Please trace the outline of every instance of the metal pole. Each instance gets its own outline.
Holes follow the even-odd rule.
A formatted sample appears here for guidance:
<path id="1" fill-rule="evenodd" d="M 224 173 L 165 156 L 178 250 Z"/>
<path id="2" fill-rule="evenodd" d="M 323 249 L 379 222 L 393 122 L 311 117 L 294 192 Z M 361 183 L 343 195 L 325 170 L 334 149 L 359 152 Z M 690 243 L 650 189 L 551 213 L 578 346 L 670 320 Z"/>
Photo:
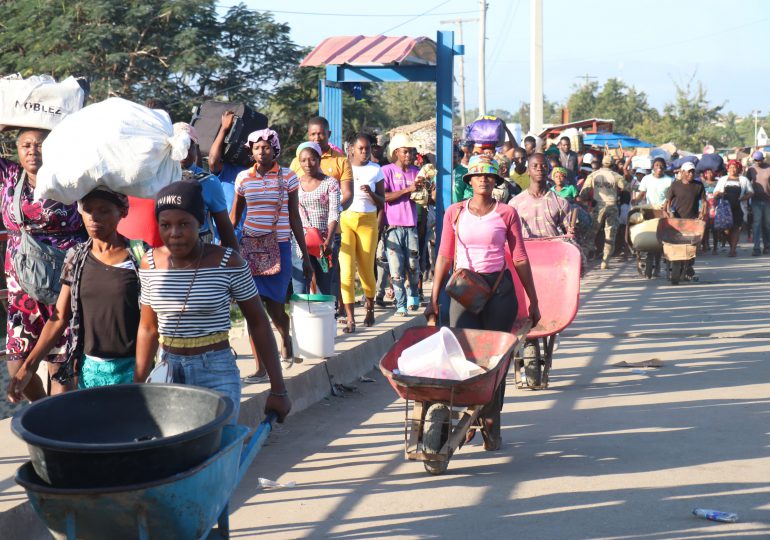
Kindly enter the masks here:
<path id="1" fill-rule="evenodd" d="M 758 140 L 758 115 L 760 111 L 758 110 L 754 110 L 754 121 L 755 127 L 754 134 L 755 132 L 754 145 L 755 147 L 759 145 Z"/>
<path id="2" fill-rule="evenodd" d="M 458 78 L 460 109 L 460 119 L 462 127 L 466 125 L 465 85 L 464 68 L 464 55 L 459 55 Z M 463 38 L 463 23 L 478 22 L 479 18 L 458 19 L 440 21 L 440 24 L 455 24 L 458 28 L 458 37 L 457 46 L 462 47 L 464 43 Z"/>
<path id="3" fill-rule="evenodd" d="M 531 22 L 530 29 L 531 35 L 530 80 L 530 124 L 529 131 L 536 135 L 542 131 L 543 123 L 543 35 L 542 12 L 542 0 L 531 0 L 530 10 L 531 14 Z"/>
<path id="4" fill-rule="evenodd" d="M 486 114 L 486 101 L 485 78 L 485 51 L 486 29 L 486 15 L 487 7 L 486 0 L 480 0 L 480 20 L 479 43 L 479 79 L 478 83 L 479 89 L 479 115 L 482 116 Z"/>
<path id="5" fill-rule="evenodd" d="M 459 73 L 460 107 L 461 126 L 465 127 L 466 123 L 465 87 L 464 68 L 464 55 L 459 57 Z M 457 23 L 458 27 L 459 39 L 458 45 L 464 45 L 463 36 L 462 20 L 458 20 Z"/>

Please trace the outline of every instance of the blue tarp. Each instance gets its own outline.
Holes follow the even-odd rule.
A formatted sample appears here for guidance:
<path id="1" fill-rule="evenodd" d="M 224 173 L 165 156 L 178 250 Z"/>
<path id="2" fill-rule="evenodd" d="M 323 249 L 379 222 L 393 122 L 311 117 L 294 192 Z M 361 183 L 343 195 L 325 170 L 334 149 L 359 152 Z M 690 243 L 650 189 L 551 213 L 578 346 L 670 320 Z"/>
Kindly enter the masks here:
<path id="1" fill-rule="evenodd" d="M 619 147 L 619 142 L 625 148 L 652 148 L 654 145 L 630 136 L 620 133 L 599 133 L 595 134 L 585 134 L 583 138 L 584 145 L 593 146 L 604 147 L 606 143 L 609 148 L 615 148 Z"/>

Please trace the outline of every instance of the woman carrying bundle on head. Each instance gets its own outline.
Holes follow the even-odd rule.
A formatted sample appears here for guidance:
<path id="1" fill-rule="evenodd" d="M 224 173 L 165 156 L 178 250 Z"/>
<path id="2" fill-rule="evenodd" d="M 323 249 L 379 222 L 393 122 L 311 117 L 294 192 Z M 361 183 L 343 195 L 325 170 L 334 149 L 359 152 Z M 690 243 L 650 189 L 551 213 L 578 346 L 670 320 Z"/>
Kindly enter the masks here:
<path id="1" fill-rule="evenodd" d="M 38 171 L 42 165 L 42 145 L 49 131 L 37 129 L 21 129 L 16 140 L 19 164 L 0 157 L 0 196 L 3 222 L 8 234 L 5 262 L 6 287 L 8 292 L 6 358 L 9 375 L 14 377 L 37 344 L 44 326 L 52 315 L 58 294 L 58 285 L 65 252 L 84 239 L 83 225 L 76 204 L 64 204 L 52 199 L 34 200 L 33 192 L 36 185 Z M 66 366 L 69 331 L 65 331 L 48 349 L 47 360 L 51 395 L 74 387 L 73 374 L 62 368 Z M 46 396 L 46 387 L 38 377 L 23 389 L 24 396 L 31 401 Z M 34 250 L 46 252 L 46 262 L 34 259 Z"/>

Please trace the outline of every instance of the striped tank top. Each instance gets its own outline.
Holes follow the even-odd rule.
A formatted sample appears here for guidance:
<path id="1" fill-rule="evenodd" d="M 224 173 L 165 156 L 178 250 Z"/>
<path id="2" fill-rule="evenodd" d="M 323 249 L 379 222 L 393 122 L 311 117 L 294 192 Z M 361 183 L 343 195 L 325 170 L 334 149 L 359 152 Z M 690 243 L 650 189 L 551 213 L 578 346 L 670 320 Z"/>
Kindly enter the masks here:
<path id="1" fill-rule="evenodd" d="M 241 301 L 256 297 L 258 292 L 247 264 L 237 267 L 226 267 L 232 253 L 232 249 L 228 247 L 218 268 L 200 268 L 195 276 L 196 269 L 156 269 L 152 249 L 146 252 L 150 269 L 139 269 L 141 287 L 140 302 L 152 308 L 157 316 L 159 333 L 164 336 L 177 337 L 201 337 L 230 330 L 230 300 Z M 188 290 L 190 290 L 189 297 L 185 305 Z M 194 276 L 194 284 L 189 287 Z"/>

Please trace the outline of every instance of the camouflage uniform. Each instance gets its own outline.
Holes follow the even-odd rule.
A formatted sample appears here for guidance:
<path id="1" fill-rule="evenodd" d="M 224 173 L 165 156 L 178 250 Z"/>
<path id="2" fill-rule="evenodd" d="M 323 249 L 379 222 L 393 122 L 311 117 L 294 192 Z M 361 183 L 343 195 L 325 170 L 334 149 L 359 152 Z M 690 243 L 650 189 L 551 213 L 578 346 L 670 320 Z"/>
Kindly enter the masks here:
<path id="1" fill-rule="evenodd" d="M 602 224 L 604 222 L 605 239 L 602 262 L 608 264 L 609 258 L 614 251 L 615 238 L 619 224 L 618 192 L 627 188 L 623 176 L 606 167 L 602 168 L 590 174 L 586 179 L 580 194 L 581 200 L 585 200 L 589 191 L 593 189 L 593 198 L 595 202 L 591 215 L 593 220 L 592 227 L 587 239 L 587 244 L 593 248 L 597 235 Z"/>

